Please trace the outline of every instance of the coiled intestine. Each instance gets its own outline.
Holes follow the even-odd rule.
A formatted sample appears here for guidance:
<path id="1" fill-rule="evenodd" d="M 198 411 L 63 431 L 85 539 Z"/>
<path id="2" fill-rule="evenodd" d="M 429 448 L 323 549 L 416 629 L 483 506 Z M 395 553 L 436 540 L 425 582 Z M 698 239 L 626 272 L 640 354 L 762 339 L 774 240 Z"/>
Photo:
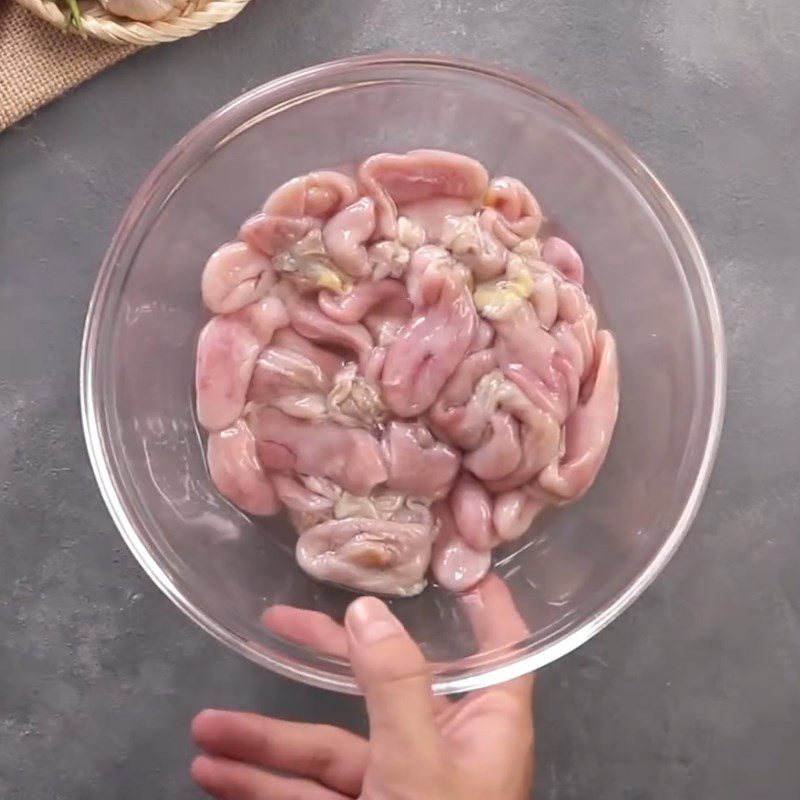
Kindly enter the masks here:
<path id="1" fill-rule="evenodd" d="M 363 591 L 408 596 L 423 590 L 429 569 L 440 584 L 457 592 L 469 589 L 490 569 L 492 547 L 523 536 L 542 507 L 578 499 L 592 484 L 608 450 L 618 408 L 618 366 L 614 336 L 598 327 L 597 315 L 583 288 L 584 268 L 578 252 L 563 239 L 542 235 L 543 215 L 537 200 L 520 181 L 505 176 L 491 180 L 481 164 L 461 154 L 419 149 L 410 153 L 373 155 L 358 167 L 355 179 L 339 172 L 321 171 L 288 181 L 269 196 L 262 211 L 243 224 L 237 241 L 222 245 L 209 259 L 202 277 L 203 300 L 214 316 L 199 335 L 196 370 L 197 416 L 208 435 L 208 469 L 218 492 L 244 511 L 269 516 L 285 506 L 298 531 L 297 562 L 312 577 Z"/>

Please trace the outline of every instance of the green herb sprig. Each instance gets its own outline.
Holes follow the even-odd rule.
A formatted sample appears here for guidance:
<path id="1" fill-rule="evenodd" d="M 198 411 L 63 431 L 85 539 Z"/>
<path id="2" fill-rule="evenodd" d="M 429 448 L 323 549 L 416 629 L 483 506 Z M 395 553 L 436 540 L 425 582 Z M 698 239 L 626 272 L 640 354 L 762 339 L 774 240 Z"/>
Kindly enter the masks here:
<path id="1" fill-rule="evenodd" d="M 68 26 L 75 28 L 79 32 L 84 33 L 81 12 L 77 0 L 63 0 L 66 4 L 66 10 L 65 12 Z"/>

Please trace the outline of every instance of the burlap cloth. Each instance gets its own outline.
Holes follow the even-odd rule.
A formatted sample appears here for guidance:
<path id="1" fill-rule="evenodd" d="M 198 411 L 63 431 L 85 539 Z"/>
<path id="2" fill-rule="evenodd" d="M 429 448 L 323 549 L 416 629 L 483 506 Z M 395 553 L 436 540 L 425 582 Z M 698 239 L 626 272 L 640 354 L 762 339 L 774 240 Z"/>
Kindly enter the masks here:
<path id="1" fill-rule="evenodd" d="M 0 131 L 80 83 L 135 51 L 137 47 L 130 45 L 113 45 L 94 39 L 87 39 L 65 34 L 11 0 L 0 0 Z"/>

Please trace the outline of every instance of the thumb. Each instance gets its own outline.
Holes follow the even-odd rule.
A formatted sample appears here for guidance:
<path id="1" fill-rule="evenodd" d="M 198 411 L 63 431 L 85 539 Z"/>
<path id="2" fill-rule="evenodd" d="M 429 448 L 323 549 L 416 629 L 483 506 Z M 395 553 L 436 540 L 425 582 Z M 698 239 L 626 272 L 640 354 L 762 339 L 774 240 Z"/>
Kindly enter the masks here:
<path id="1" fill-rule="evenodd" d="M 365 696 L 370 723 L 370 740 L 374 749 L 405 756 L 416 753 L 427 756 L 435 752 L 438 739 L 429 667 L 422 653 L 397 619 L 383 602 L 373 597 L 362 597 L 353 602 L 347 610 L 345 617 L 350 659 L 356 678 Z"/>

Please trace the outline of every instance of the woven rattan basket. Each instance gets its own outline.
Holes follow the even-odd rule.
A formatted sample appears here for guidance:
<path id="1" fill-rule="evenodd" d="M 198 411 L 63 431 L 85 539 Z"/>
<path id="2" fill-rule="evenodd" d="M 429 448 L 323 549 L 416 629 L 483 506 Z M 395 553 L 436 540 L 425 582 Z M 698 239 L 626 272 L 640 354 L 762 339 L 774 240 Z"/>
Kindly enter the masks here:
<path id="1" fill-rule="evenodd" d="M 85 34 L 116 44 L 128 43 L 143 46 L 154 45 L 190 36 L 234 18 L 250 0 L 191 0 L 183 11 L 176 15 L 151 23 L 146 23 L 123 19 L 107 13 L 97 1 L 80 2 L 82 17 L 82 27 Z M 50 0 L 15 0 L 20 4 L 48 22 L 69 32 L 79 33 L 69 25 L 63 7 Z"/>

